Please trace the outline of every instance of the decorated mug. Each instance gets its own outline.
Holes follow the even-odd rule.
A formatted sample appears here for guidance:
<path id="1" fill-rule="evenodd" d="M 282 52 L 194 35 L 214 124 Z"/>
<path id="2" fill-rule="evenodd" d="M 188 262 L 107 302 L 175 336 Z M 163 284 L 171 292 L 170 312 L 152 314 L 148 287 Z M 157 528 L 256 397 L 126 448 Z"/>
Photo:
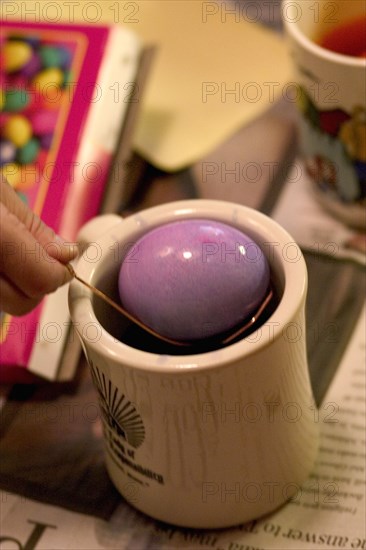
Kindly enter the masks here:
<path id="1" fill-rule="evenodd" d="M 207 219 L 225 223 L 249 235 L 260 247 L 269 262 L 271 277 L 278 299 L 273 312 L 254 332 L 228 345 L 200 353 L 173 353 L 144 344 L 129 337 L 130 323 L 77 281 L 71 283 L 69 299 L 71 316 L 81 340 L 99 398 L 103 421 L 107 470 L 117 489 L 135 507 L 158 520 L 191 528 L 218 528 L 236 525 L 268 513 L 296 494 L 313 467 L 318 447 L 318 426 L 313 417 L 313 399 L 306 354 L 304 307 L 307 293 L 307 271 L 301 251 L 288 233 L 274 221 L 255 210 L 229 202 L 197 199 L 170 203 L 148 209 L 124 219 L 114 215 L 97 217 L 86 225 L 80 235 L 81 241 L 90 243 L 75 267 L 78 276 L 118 300 L 118 276 L 121 263 L 138 239 L 152 229 L 168 222 L 191 219 Z M 134 260 L 138 261 L 138 250 L 134 250 Z"/>
<path id="2" fill-rule="evenodd" d="M 298 102 L 301 114 L 300 121 L 301 152 L 317 198 L 326 209 L 349 225 L 360 228 L 366 228 L 366 45 L 366 3 L 358 0 L 343 0 L 307 2 L 284 0 L 282 7 L 283 20 L 289 41 L 290 52 L 293 58 L 299 87 Z"/>

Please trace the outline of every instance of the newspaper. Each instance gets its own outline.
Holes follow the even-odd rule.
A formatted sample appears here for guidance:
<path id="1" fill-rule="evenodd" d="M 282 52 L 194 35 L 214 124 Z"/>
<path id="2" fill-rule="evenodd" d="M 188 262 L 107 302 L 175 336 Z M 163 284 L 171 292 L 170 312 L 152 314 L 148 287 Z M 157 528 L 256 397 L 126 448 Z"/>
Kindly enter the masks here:
<path id="1" fill-rule="evenodd" d="M 122 549 L 141 550 L 150 548 L 173 549 L 177 548 L 227 550 L 261 550 L 278 549 L 305 550 L 366 548 L 365 505 L 365 437 L 366 431 L 365 412 L 365 370 L 366 332 L 364 308 L 335 377 L 320 407 L 314 410 L 314 419 L 321 424 L 321 444 L 316 467 L 308 480 L 292 499 L 278 511 L 268 516 L 237 528 L 218 531 L 199 531 L 176 528 L 151 520 L 122 501 L 108 522 L 56 507 L 43 504 L 4 491 L 0 492 L 1 514 L 1 529 L 0 544 L 1 550 L 12 550 L 16 548 L 30 550 L 77 550 Z"/>
<path id="2" fill-rule="evenodd" d="M 346 259 L 355 261 L 362 265 L 366 264 L 365 245 L 365 233 L 348 227 L 329 213 L 321 206 L 316 198 L 310 178 L 301 159 L 297 158 L 288 168 L 288 175 L 285 188 L 270 215 L 286 229 L 301 247 L 318 254 L 325 254 L 339 260 Z"/>
<path id="3" fill-rule="evenodd" d="M 365 505 L 366 498 L 365 455 L 366 414 L 365 323 L 366 310 L 364 306 L 332 381 L 318 408 L 314 408 L 314 421 L 320 423 L 321 441 L 316 467 L 308 479 L 287 504 L 271 515 L 232 529 L 205 531 L 178 528 L 152 520 L 121 500 L 108 521 L 84 514 L 76 513 L 62 507 L 45 504 L 4 490 L 0 491 L 0 550 L 35 550 L 164 549 L 176 549 L 180 548 L 226 550 L 290 550 L 349 549 L 356 548 L 366 550 Z M 354 232 L 323 212 L 311 194 L 306 178 L 302 178 L 301 185 L 291 173 L 271 215 L 288 230 L 304 248 L 319 253 L 327 252 L 336 259 L 348 259 L 364 264 L 364 259 L 360 251 L 350 249 L 344 244 L 353 239 Z"/>

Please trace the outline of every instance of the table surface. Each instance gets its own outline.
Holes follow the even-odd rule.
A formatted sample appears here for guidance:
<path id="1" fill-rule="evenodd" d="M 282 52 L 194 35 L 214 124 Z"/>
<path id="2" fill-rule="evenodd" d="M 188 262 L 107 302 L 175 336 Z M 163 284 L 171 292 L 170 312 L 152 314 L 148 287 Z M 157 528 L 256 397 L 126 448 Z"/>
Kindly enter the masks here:
<path id="1" fill-rule="evenodd" d="M 0 396 L 7 397 L 1 413 L 0 433 L 0 488 L 46 503 L 52 504 L 107 520 L 122 500 L 109 479 L 104 466 L 102 430 L 96 395 L 85 359 L 82 355 L 75 378 L 71 383 L 35 385 L 18 385 L 0 388 Z M 174 200 L 199 197 L 229 200 L 250 206 L 270 215 L 276 203 L 286 179 L 287 169 L 297 154 L 296 117 L 293 106 L 279 102 L 258 119 L 244 127 L 204 159 L 189 168 L 173 174 L 162 173 L 135 154 L 130 163 L 132 174 L 130 188 L 126 190 L 126 202 L 122 207 L 122 214 L 127 215 L 146 207 Z M 304 251 L 309 275 L 309 288 L 307 302 L 307 342 L 310 374 L 316 402 L 320 403 L 333 377 L 363 304 L 365 285 L 364 269 L 353 262 L 336 260 Z M 241 167 L 254 163 L 262 168 L 260 176 L 253 183 L 245 180 L 242 169 L 238 177 L 223 172 L 223 165 L 229 171 L 237 161 Z M 204 174 L 209 163 L 216 163 L 217 173 L 205 181 Z M 336 335 L 330 335 L 323 329 L 330 326 L 336 327 Z M 271 23 L 279 28 L 279 20 L 272 17 Z M 263 15 L 268 7 L 268 2 L 263 2 Z M 275 171 L 269 171 L 266 166 L 276 166 Z"/>
<path id="2" fill-rule="evenodd" d="M 104 466 L 102 432 L 96 392 L 93 387 L 86 362 L 82 355 L 75 379 L 71 383 L 35 385 L 17 385 L 11 388 L 1 388 L 2 393 L 8 396 L 1 415 L 0 488 L 6 491 L 17 493 L 36 500 L 107 519 L 122 500 L 109 479 Z M 230 200 L 256 208 L 270 215 L 285 181 L 286 168 L 297 153 L 295 115 L 288 112 L 288 105 L 277 105 L 259 119 L 243 128 L 207 157 L 188 169 L 172 174 L 163 173 L 136 156 L 132 159 L 138 167 L 139 178 L 127 204 L 122 208 L 125 216 L 146 207 L 174 200 L 196 197 Z M 307 341 L 310 374 L 316 401 L 320 403 L 333 377 L 342 354 L 346 346 L 363 302 L 364 290 L 364 269 L 353 262 L 332 260 L 328 257 L 304 252 L 309 274 L 309 289 L 307 301 Z M 215 178 L 205 182 L 201 172 L 208 162 L 231 167 L 238 159 L 243 166 L 250 162 L 255 162 L 264 167 L 271 163 L 278 168 L 272 173 L 265 170 L 255 184 L 218 172 Z M 336 327 L 336 335 L 328 333 L 318 327 Z"/>

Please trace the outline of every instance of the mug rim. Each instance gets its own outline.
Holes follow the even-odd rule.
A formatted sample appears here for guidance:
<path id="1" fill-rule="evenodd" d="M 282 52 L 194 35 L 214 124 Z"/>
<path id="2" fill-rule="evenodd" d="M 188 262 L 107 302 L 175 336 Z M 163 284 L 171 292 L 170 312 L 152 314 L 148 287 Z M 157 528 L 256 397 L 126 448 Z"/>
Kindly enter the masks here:
<path id="1" fill-rule="evenodd" d="M 286 30 L 293 39 L 306 50 L 315 56 L 321 58 L 325 61 L 357 68 L 365 68 L 366 64 L 366 59 L 359 57 L 355 57 L 331 51 L 317 44 L 304 34 L 302 30 L 298 27 L 297 21 L 290 21 L 283 17 L 283 22 Z M 288 5 L 288 9 L 294 9 L 294 4 L 293 0 L 283 0 L 283 6 Z"/>
<path id="2" fill-rule="evenodd" d="M 137 349 L 117 340 L 101 325 L 94 312 L 92 291 L 74 279 L 70 284 L 69 293 L 69 307 L 72 321 L 83 343 L 83 330 L 89 323 L 98 324 L 100 337 L 96 341 L 88 340 L 88 346 L 97 354 L 115 363 L 119 362 L 128 367 L 151 372 L 172 373 L 188 371 L 200 371 L 220 367 L 247 357 L 267 347 L 282 336 L 283 327 L 294 319 L 305 301 L 307 290 L 307 271 L 304 257 L 293 237 L 274 220 L 259 211 L 246 206 L 227 201 L 204 199 L 191 199 L 171 202 L 148 208 L 121 220 L 118 224 L 99 238 L 96 242 L 101 249 L 111 247 L 111 230 L 115 240 L 117 232 L 124 242 L 129 242 L 128 235 L 137 231 L 141 234 L 157 225 L 181 219 L 194 218 L 214 219 L 221 222 L 230 224 L 242 231 L 262 233 L 262 242 L 296 245 L 300 255 L 296 262 L 283 261 L 281 265 L 284 273 L 284 287 L 283 294 L 275 310 L 266 322 L 277 323 L 281 330 L 270 338 L 259 338 L 259 341 L 249 342 L 244 338 L 225 347 L 201 353 L 182 355 L 162 355 Z M 75 268 L 79 276 L 91 283 L 97 272 L 97 264 L 92 265 L 82 254 Z M 245 229 L 233 219 L 241 214 L 245 222 Z M 253 339 L 261 327 L 250 334 Z"/>

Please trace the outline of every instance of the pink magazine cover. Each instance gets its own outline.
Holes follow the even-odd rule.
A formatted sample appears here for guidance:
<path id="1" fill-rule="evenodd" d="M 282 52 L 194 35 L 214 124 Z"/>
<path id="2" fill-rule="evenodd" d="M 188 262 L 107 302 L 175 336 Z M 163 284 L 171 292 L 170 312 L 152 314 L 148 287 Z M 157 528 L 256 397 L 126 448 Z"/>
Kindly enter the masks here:
<path id="1" fill-rule="evenodd" d="M 77 231 L 89 219 L 99 212 L 112 155 L 111 150 L 105 150 L 101 142 L 86 146 L 87 154 L 78 155 L 81 149 L 85 151 L 85 130 L 88 120 L 88 115 L 100 99 L 100 88 L 97 83 L 106 53 L 106 44 L 114 27 L 58 24 L 20 23 L 12 22 L 1 22 L 0 43 L 1 54 L 0 85 L 2 94 L 1 123 L 1 169 L 10 183 L 35 212 L 58 233 L 71 242 L 76 240 Z M 27 370 L 33 347 L 47 336 L 50 342 L 57 337 L 49 322 L 48 335 L 42 334 L 45 329 L 39 322 L 44 306 L 44 300 L 36 309 L 27 315 L 17 318 L 1 313 L 0 351 L 0 381 L 27 381 Z M 14 135 L 12 128 L 15 119 L 22 129 Z"/>

